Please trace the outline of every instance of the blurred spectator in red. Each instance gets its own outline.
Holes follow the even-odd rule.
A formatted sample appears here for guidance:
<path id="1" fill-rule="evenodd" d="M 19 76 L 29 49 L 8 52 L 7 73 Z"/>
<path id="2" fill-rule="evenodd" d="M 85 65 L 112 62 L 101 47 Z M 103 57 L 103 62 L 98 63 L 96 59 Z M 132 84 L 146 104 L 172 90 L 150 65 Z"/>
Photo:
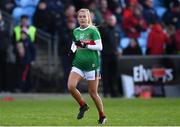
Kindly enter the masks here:
<path id="1" fill-rule="evenodd" d="M 141 6 L 136 6 L 133 10 L 133 15 L 129 16 L 124 18 L 123 21 L 122 27 L 124 28 L 124 31 L 127 37 L 132 38 L 137 38 L 139 37 L 141 32 L 145 31 L 147 28 L 148 27 L 146 22 L 143 17 L 141 12 L 142 12 Z"/>
<path id="2" fill-rule="evenodd" d="M 144 7 L 143 12 L 143 16 L 147 23 L 150 25 L 152 24 L 160 21 L 160 18 L 159 18 L 157 13 L 154 7 L 153 1 L 155 0 L 144 0 L 143 9 Z"/>
<path id="3" fill-rule="evenodd" d="M 138 1 L 136 0 L 127 0 L 127 6 L 124 8 L 123 13 L 123 18 L 127 18 L 133 16 L 133 11 L 136 5 L 137 6 L 138 5 Z"/>
<path id="4" fill-rule="evenodd" d="M 166 44 L 170 42 L 168 35 L 164 32 L 162 26 L 160 24 L 156 23 L 157 24 L 152 25 L 151 30 L 148 36 L 147 45 L 147 54 L 152 55 L 163 55 L 165 53 L 166 45 Z"/>
<path id="5" fill-rule="evenodd" d="M 177 28 L 176 29 L 180 28 L 180 2 L 178 1 L 174 2 L 172 2 L 170 7 L 171 8 L 167 10 L 163 16 L 163 20 L 162 21 L 167 25 L 173 25 Z"/>
<path id="6" fill-rule="evenodd" d="M 130 43 L 129 43 L 128 47 L 126 47 L 123 51 L 123 55 L 142 55 L 142 51 L 137 41 L 137 39 L 130 39 Z"/>

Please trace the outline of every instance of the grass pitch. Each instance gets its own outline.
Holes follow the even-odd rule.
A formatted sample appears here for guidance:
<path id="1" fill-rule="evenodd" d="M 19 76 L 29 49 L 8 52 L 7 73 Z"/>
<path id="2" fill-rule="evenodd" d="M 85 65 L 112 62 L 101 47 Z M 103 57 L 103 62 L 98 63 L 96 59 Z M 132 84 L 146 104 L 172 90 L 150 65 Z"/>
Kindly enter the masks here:
<path id="1" fill-rule="evenodd" d="M 87 95 L 85 98 L 90 107 L 89 111 L 86 113 L 84 118 L 80 120 L 75 119 L 77 114 L 79 106 L 76 103 L 71 96 L 67 95 L 63 95 L 58 97 L 52 98 L 41 98 L 37 97 L 29 98 L 15 98 L 15 100 L 10 102 L 4 102 L 0 97 L 0 126 L 12 125 L 13 126 L 35 126 L 33 125 L 40 126 L 98 126 L 97 122 L 98 118 L 98 114 L 96 110 L 95 106 L 91 99 Z M 132 126 L 130 125 L 139 126 L 180 126 L 180 99 L 175 99 L 161 98 L 144 100 L 142 99 L 126 99 L 118 98 L 114 99 L 110 98 L 103 98 L 103 102 L 105 107 L 105 111 L 108 119 L 106 126 Z"/>

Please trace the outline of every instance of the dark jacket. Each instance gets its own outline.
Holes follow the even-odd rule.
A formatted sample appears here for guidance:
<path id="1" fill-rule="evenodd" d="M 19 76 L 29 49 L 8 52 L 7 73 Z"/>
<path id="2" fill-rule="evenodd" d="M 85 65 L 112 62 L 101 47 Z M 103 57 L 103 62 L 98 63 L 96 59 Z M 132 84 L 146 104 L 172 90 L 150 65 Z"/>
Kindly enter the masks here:
<path id="1" fill-rule="evenodd" d="M 31 42 L 29 38 L 25 40 L 22 40 L 18 43 L 23 43 L 24 49 L 25 49 L 25 53 L 24 57 L 19 57 L 21 56 L 17 55 L 17 58 L 20 64 L 29 64 L 33 61 L 35 60 L 36 56 L 36 52 L 34 43 Z"/>
<path id="2" fill-rule="evenodd" d="M 117 52 L 118 47 L 120 39 L 119 33 L 120 34 L 117 28 L 117 27 L 106 26 L 106 25 L 102 27 L 101 26 L 100 30 L 103 46 L 102 55 L 115 55 Z"/>
<path id="3" fill-rule="evenodd" d="M 129 46 L 123 50 L 123 55 L 142 55 L 142 52 L 140 47 L 139 46 L 133 47 Z"/>
<path id="4" fill-rule="evenodd" d="M 6 25 L 8 24 L 5 24 L 4 20 L 1 20 L 0 23 L 0 50 L 2 51 L 6 51 L 8 47 L 8 42 L 9 44 L 8 40 L 8 36 L 9 38 L 8 33 L 10 31 L 7 31 L 7 26 Z"/>

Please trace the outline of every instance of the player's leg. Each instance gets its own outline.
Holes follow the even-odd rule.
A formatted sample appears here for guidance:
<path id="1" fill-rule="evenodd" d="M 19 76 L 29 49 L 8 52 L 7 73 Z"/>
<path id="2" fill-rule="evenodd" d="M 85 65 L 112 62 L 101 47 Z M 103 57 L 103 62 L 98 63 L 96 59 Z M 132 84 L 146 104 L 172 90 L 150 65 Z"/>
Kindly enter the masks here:
<path id="1" fill-rule="evenodd" d="M 99 79 L 96 78 L 95 80 L 89 80 L 88 83 L 88 89 L 89 93 L 95 104 L 99 113 L 99 122 L 98 120 L 99 124 L 105 124 L 106 120 L 106 119 L 105 115 L 102 101 L 98 93 L 98 89 Z"/>
<path id="2" fill-rule="evenodd" d="M 88 110 L 88 108 L 89 108 L 85 102 L 85 101 L 82 97 L 80 93 L 76 87 L 78 83 L 82 78 L 83 77 L 79 74 L 78 73 L 78 72 L 71 71 L 68 79 L 68 89 L 71 94 L 79 104 L 80 106 L 79 113 L 77 117 L 77 119 L 79 119 L 83 118 L 84 114 L 84 112 Z"/>

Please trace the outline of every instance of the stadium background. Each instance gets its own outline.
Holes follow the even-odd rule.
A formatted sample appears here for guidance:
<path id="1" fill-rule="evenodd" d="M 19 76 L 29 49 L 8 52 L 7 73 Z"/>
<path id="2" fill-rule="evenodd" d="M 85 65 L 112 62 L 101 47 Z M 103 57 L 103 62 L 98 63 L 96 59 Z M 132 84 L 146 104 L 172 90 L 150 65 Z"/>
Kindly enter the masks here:
<path id="1" fill-rule="evenodd" d="M 66 80 L 69 67 L 69 62 L 67 58 L 67 52 L 70 44 L 64 45 L 64 42 L 71 43 L 70 30 L 77 26 L 76 12 L 79 8 L 84 7 L 91 9 L 94 24 L 100 29 L 106 27 L 112 15 L 115 15 L 117 21 L 114 26 L 115 31 L 112 35 L 116 37 L 109 42 L 114 46 L 108 47 L 108 44 L 104 43 L 105 47 L 102 57 L 102 61 L 111 60 L 111 55 L 116 57 L 118 59 L 117 74 L 116 82 L 107 87 L 101 82 L 100 90 L 106 96 L 103 89 L 111 89 L 107 96 L 125 96 L 126 84 L 124 88 L 122 76 L 124 74 L 131 77 L 135 91 L 131 91 L 133 96 L 139 96 L 140 94 L 138 91 L 147 91 L 154 96 L 178 96 L 178 90 L 175 95 L 172 89 L 176 90 L 179 89 L 179 45 L 179 38 L 180 14 L 179 0 L 143 0 L 145 1 L 137 0 L 77 0 L 55 0 L 51 1 L 47 0 L 35 0 L 31 1 L 23 0 L 7 0 L 9 1 L 2 0 L 0 4 L 2 18 L 5 22 L 4 36 L 1 36 L 7 45 L 6 52 L 7 52 L 6 65 L 6 72 L 2 78 L 6 80 L 3 84 L 1 82 L 1 92 L 23 92 L 16 83 L 17 81 L 17 73 L 18 69 L 16 65 L 16 54 L 14 53 L 13 38 L 13 28 L 20 23 L 20 17 L 26 14 L 29 18 L 29 24 L 34 26 L 38 29 L 36 35 L 36 46 L 37 56 L 31 70 L 31 76 L 32 86 L 27 92 L 56 92 L 67 93 L 66 84 Z M 156 69 L 160 68 L 162 72 L 159 76 L 153 75 L 152 71 L 151 77 L 157 79 L 135 82 L 133 73 L 129 74 L 137 64 L 135 64 L 136 59 L 142 61 L 138 63 L 146 66 L 146 60 L 149 58 L 152 63 L 144 68 Z M 161 26 L 168 39 L 160 40 L 154 36 L 150 37 L 150 33 L 157 24 Z M 172 77 L 171 81 L 162 81 L 166 72 L 166 67 L 172 70 Z M 150 38 L 156 42 L 153 48 L 160 51 L 157 52 L 149 52 L 149 48 Z M 137 46 L 133 49 L 129 49 L 131 40 L 137 40 Z M 85 87 L 82 84 L 80 88 L 83 92 L 87 92 Z M 157 43 L 162 43 L 164 49 L 158 48 L 159 44 Z M 135 21 L 137 20 L 145 22 L 141 24 Z M 131 28 L 135 29 L 135 33 L 130 31 Z M 128 58 L 127 62 L 122 62 L 124 59 Z M 173 62 L 166 62 L 170 59 Z M 122 67 L 128 68 L 125 71 Z M 116 93 L 116 95 L 111 95 L 111 93 Z M 167 89 L 163 88 L 167 85 Z M 118 33 L 118 36 L 113 35 Z M 139 53 L 138 49 L 142 50 Z M 110 74 L 111 69 L 109 69 Z M 128 84 L 129 82 L 124 83 Z M 137 85 L 138 90 L 136 88 Z"/>
<path id="2" fill-rule="evenodd" d="M 180 22 L 180 4 L 179 0 L 1 0 L 0 3 L 0 126 L 12 125 L 21 126 L 33 125 L 40 126 L 97 126 L 97 116 L 94 104 L 86 94 L 87 93 L 86 82 L 82 81 L 78 86 L 80 90 L 90 106 L 90 110 L 82 121 L 78 121 L 74 118 L 77 112 L 77 105 L 67 91 L 66 86 L 67 75 L 69 70 L 70 59 L 67 55 L 71 41 L 71 32 L 73 28 L 77 26 L 76 12 L 79 8 L 84 7 L 89 8 L 93 17 L 93 21 L 100 31 L 102 36 L 105 41 L 103 42 L 104 50 L 102 53 L 102 60 L 105 62 L 116 60 L 112 65 L 101 69 L 104 75 L 103 69 L 108 70 L 109 77 L 114 77 L 112 81 L 108 86 L 103 84 L 103 76 L 100 85 L 99 92 L 103 99 L 108 120 L 107 126 L 129 126 L 133 125 L 138 126 L 167 126 L 180 126 L 179 99 L 170 97 L 180 97 L 180 59 L 179 55 L 180 51 L 180 34 L 179 30 Z M 20 22 L 20 18 L 23 14 L 29 17 L 29 25 L 34 25 L 37 29 L 35 45 L 36 49 L 36 59 L 31 66 L 30 77 L 31 84 L 26 91 L 21 88 L 18 81 L 18 70 L 16 55 L 14 51 L 15 47 L 14 42 L 14 29 Z M 157 52 L 150 51 L 149 46 L 154 42 L 153 47 Z M 114 20 L 111 15 L 116 17 L 117 22 L 113 24 Z M 158 27 L 161 31 L 156 31 Z"/>

